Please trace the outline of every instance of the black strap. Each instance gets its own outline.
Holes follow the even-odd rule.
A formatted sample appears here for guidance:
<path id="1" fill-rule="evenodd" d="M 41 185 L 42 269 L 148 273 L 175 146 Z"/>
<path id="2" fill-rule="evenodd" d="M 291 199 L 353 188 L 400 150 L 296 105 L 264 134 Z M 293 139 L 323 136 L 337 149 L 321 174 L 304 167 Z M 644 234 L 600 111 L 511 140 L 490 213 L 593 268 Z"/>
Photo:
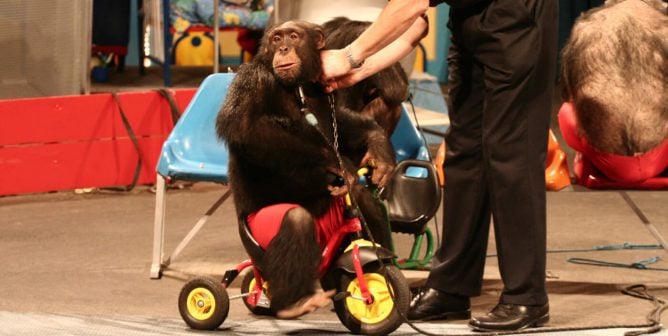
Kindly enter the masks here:
<path id="1" fill-rule="evenodd" d="M 125 191 L 130 191 L 136 186 L 139 176 L 141 172 L 142 162 L 140 147 L 135 133 L 124 111 L 117 93 L 113 91 L 111 94 L 115 101 L 118 107 L 123 123 L 130 138 L 134 146 L 138 156 L 138 159 L 133 179 L 131 184 L 118 190 Z M 109 189 L 115 189 L 114 187 Z"/>
<path id="2" fill-rule="evenodd" d="M 181 114 L 179 110 L 175 100 L 171 92 L 172 91 L 166 90 L 168 89 L 160 88 L 162 89 L 157 89 L 156 91 L 167 100 L 170 106 L 172 119 L 174 126 L 177 122 L 180 117 Z"/>

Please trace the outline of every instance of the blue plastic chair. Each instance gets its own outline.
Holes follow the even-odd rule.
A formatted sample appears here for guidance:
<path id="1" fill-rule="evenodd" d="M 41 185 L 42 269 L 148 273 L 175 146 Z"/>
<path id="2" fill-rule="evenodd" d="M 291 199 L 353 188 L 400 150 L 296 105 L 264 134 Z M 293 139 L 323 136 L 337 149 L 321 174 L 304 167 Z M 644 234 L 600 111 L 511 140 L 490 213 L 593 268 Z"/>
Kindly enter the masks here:
<path id="1" fill-rule="evenodd" d="M 235 75 L 231 73 L 221 73 L 208 76 L 201 85 L 164 144 L 157 168 L 158 175 L 181 180 L 207 181 L 227 183 L 228 151 L 223 142 L 217 140 L 215 129 L 216 117 L 223 104 L 229 87 Z"/>
<path id="2" fill-rule="evenodd" d="M 179 254 L 217 209 L 232 194 L 229 190 L 221 196 L 195 225 L 169 257 L 163 259 L 163 249 L 166 199 L 166 180 L 182 180 L 227 183 L 228 179 L 228 151 L 224 143 L 218 140 L 215 129 L 215 123 L 216 117 L 223 104 L 234 74 L 230 73 L 220 73 L 210 75 L 204 80 L 172 131 L 163 145 L 157 168 L 156 200 L 153 253 L 151 271 L 151 278 L 160 278 L 163 269 Z"/>

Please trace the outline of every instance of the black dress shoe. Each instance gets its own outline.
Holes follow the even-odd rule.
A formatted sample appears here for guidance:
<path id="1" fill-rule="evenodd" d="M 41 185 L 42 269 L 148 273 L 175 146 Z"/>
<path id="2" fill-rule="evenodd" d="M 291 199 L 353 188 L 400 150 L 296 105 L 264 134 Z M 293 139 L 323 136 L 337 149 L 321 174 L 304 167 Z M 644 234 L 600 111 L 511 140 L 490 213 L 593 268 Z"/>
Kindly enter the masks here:
<path id="1" fill-rule="evenodd" d="M 446 293 L 432 288 L 423 287 L 411 301 L 408 316 L 409 320 L 443 320 L 470 319 L 470 302 L 468 297 Z"/>
<path id="2" fill-rule="evenodd" d="M 540 327 L 549 321 L 549 305 L 547 304 L 540 306 L 529 306 L 510 304 L 498 304 L 494 309 L 485 316 L 472 318 L 469 322 L 469 326 L 478 331 L 511 331 L 534 327 Z"/>

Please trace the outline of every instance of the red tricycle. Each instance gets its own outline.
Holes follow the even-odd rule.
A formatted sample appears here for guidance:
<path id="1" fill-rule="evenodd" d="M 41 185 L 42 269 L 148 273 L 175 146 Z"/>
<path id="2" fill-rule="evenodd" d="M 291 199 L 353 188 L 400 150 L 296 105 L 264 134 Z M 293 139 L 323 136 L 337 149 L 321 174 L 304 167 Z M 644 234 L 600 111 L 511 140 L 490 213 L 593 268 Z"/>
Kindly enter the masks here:
<path id="1" fill-rule="evenodd" d="M 321 252 L 322 260 L 318 270 L 321 285 L 324 290 L 335 289 L 334 306 L 336 313 L 340 320 L 351 332 L 368 335 L 383 335 L 391 333 L 401 325 L 410 302 L 410 291 L 406 280 L 400 270 L 393 264 L 394 256 L 391 251 L 362 238 L 362 226 L 358 217 L 349 217 L 344 224 L 338 227 Z M 179 311 L 185 322 L 193 329 L 210 330 L 218 328 L 226 319 L 229 309 L 229 297 L 226 289 L 238 275 L 248 268 L 241 283 L 241 295 L 247 308 L 253 313 L 259 315 L 273 315 L 266 292 L 267 285 L 259 271 L 255 268 L 249 259 L 237 265 L 236 269 L 226 271 L 221 281 L 208 277 L 197 277 L 184 284 L 179 297 Z M 253 238 L 245 221 L 240 221 L 240 233 L 243 238 L 259 247 Z"/>
<path id="2" fill-rule="evenodd" d="M 334 306 L 338 318 L 352 333 L 368 335 L 386 335 L 396 330 L 402 323 L 409 306 L 410 291 L 393 251 L 363 238 L 363 228 L 357 215 L 349 215 L 342 225 L 338 227 L 321 251 L 322 261 L 318 270 L 320 283 L 324 290 L 335 289 Z M 225 272 L 222 281 L 209 277 L 196 277 L 185 284 L 179 295 L 179 312 L 190 328 L 201 330 L 214 330 L 222 324 L 228 315 L 230 297 L 227 293 L 228 286 L 245 270 L 241 284 L 241 294 L 231 298 L 243 298 L 245 306 L 255 315 L 274 315 L 267 294 L 267 284 L 257 268 L 253 267 L 252 261 L 248 260 L 239 263 L 236 268 Z M 389 224 L 395 232 L 413 233 L 418 237 L 426 231 L 426 223 L 435 213 L 441 197 L 435 170 L 430 162 L 408 160 L 398 163 L 393 180 L 389 183 L 385 205 L 388 212 Z M 248 251 L 249 245 L 261 248 L 251 234 L 247 223 L 241 219 L 239 230 L 241 238 Z M 410 169 L 420 169 L 426 173 L 427 179 L 413 176 Z M 409 191 L 415 197 L 396 197 Z"/>

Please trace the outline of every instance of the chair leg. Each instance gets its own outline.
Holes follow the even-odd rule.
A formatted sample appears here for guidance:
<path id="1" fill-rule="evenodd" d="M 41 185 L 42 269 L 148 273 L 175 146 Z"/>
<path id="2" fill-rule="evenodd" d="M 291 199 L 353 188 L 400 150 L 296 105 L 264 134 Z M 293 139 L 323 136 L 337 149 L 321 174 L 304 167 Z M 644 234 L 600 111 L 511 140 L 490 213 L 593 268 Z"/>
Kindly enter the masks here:
<path id="1" fill-rule="evenodd" d="M 430 229 L 428 227 L 423 234 L 426 237 L 427 243 L 426 249 L 423 258 L 420 262 L 420 264 L 422 268 L 425 266 L 429 265 L 433 256 L 434 252 L 434 240 L 433 235 Z"/>
<path id="2" fill-rule="evenodd" d="M 423 240 L 423 234 L 414 234 L 413 236 L 414 238 L 412 247 L 408 258 L 402 259 L 395 262 L 396 266 L 403 270 L 407 270 L 420 269 L 421 265 L 420 263 L 419 254 Z"/>
<path id="3" fill-rule="evenodd" d="M 421 234 L 414 234 L 414 240 L 408 260 L 413 261 L 418 261 L 419 256 L 419 252 L 420 252 L 423 240 L 424 234 L 420 233 Z"/>
<path id="4" fill-rule="evenodd" d="M 403 270 L 424 270 L 429 269 L 429 266 L 434 253 L 434 239 L 431 231 L 428 227 L 424 232 L 418 234 L 414 234 L 414 241 L 408 258 L 399 260 L 395 260 L 395 266 Z M 426 239 L 426 245 L 424 253 L 422 257 L 420 257 L 420 253 L 425 237 Z"/>
<path id="5" fill-rule="evenodd" d="M 182 251 L 189 243 L 200 230 L 210 217 L 219 207 L 223 203 L 228 199 L 231 194 L 231 189 L 228 189 L 209 209 L 197 222 L 190 231 L 177 246 L 172 254 L 163 261 L 162 264 L 164 266 L 168 266 Z"/>
<path id="6" fill-rule="evenodd" d="M 166 186 L 165 179 L 161 175 L 157 174 L 156 195 L 156 200 L 154 224 L 153 254 L 150 272 L 150 277 L 153 279 L 158 279 L 161 277 L 162 269 L 162 262 L 164 238 L 164 221 L 165 217 L 166 193 Z"/>

